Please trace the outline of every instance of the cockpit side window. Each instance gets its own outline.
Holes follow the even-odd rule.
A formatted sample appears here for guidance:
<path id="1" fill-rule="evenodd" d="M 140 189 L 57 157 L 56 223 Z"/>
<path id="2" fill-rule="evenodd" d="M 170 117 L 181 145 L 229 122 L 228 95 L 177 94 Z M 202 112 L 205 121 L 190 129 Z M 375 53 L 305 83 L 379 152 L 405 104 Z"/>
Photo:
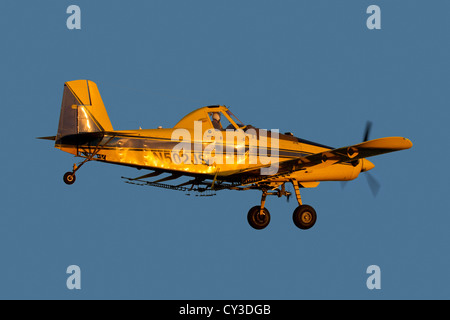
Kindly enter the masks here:
<path id="1" fill-rule="evenodd" d="M 227 118 L 222 112 L 219 111 L 215 112 L 211 112 L 209 113 L 210 119 L 215 130 L 227 130 L 232 129 L 230 130 L 235 130 L 234 126 Z"/>

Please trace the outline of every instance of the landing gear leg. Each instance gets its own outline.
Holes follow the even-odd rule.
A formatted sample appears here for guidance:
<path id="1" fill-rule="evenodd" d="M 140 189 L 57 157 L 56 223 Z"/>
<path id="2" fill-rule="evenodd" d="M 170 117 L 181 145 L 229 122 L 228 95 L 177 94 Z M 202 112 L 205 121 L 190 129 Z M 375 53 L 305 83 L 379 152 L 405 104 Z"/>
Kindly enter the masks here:
<path id="1" fill-rule="evenodd" d="M 66 172 L 63 178 L 64 182 L 69 185 L 73 184 L 75 181 L 75 172 L 81 168 L 85 163 L 94 159 L 94 158 L 102 148 L 108 144 L 114 137 L 114 135 L 109 138 L 105 143 L 101 144 L 102 141 L 105 136 L 103 133 L 93 151 L 91 151 L 91 147 L 89 145 L 89 150 L 84 150 L 83 154 L 87 154 L 87 157 L 79 164 L 74 164 L 73 167 L 73 171 L 71 172 Z"/>
<path id="2" fill-rule="evenodd" d="M 261 206 L 256 206 L 250 209 L 247 216 L 250 226 L 254 228 L 255 229 L 260 230 L 266 228 L 270 222 L 270 215 L 269 211 L 265 208 L 265 202 L 267 194 L 267 191 L 263 190 L 263 194 L 261 200 Z"/>
<path id="3" fill-rule="evenodd" d="M 293 184 L 296 196 L 299 206 L 294 210 L 293 217 L 293 221 L 295 225 L 299 228 L 304 230 L 309 229 L 315 225 L 317 219 L 317 215 L 315 211 L 311 206 L 302 204 L 298 182 L 295 180 L 293 180 L 292 183 Z"/>
<path id="4" fill-rule="evenodd" d="M 261 202 L 260 210 L 260 214 L 263 215 L 266 213 L 264 211 L 265 207 L 265 203 L 267 195 L 267 191 L 264 190 L 262 195 Z"/>
<path id="5" fill-rule="evenodd" d="M 295 192 L 296 198 L 298 202 L 299 206 L 302 206 L 302 202 L 299 188 L 298 181 L 294 180 L 292 182 Z"/>

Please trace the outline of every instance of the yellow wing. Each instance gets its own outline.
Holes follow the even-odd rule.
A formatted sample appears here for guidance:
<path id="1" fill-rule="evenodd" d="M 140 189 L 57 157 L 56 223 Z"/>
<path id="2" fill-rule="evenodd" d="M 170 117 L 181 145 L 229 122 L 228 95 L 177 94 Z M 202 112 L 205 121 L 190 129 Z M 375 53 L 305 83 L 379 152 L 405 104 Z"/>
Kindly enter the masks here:
<path id="1" fill-rule="evenodd" d="M 299 158 L 300 159 L 290 160 L 284 163 L 292 166 L 309 167 L 313 166 L 318 167 L 326 167 L 335 164 L 345 162 L 349 162 L 382 154 L 408 149 L 412 147 L 412 143 L 409 139 L 401 137 L 387 137 L 364 142 L 354 145 L 335 149 Z"/>
<path id="2" fill-rule="evenodd" d="M 401 137 L 387 137 L 364 142 L 354 145 L 330 150 L 280 162 L 278 170 L 273 176 L 282 175 L 303 169 L 313 167 L 317 169 L 327 167 L 335 164 L 354 161 L 382 154 L 408 149 L 412 147 L 412 143 L 409 139 Z M 239 174 L 237 175 L 250 176 L 257 176 L 260 172 L 260 168 L 256 169 L 254 169 Z M 270 178 L 271 176 L 267 176 L 264 178 Z"/>

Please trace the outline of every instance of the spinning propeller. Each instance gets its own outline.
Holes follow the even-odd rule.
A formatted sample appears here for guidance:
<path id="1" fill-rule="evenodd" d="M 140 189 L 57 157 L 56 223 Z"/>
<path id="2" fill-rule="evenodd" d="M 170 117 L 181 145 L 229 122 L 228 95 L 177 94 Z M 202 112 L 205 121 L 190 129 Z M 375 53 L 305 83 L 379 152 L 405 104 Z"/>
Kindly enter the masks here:
<path id="1" fill-rule="evenodd" d="M 375 179 L 375 177 L 366 170 L 367 171 L 361 171 L 364 172 L 369 186 L 373 195 L 376 197 L 381 187 L 380 183 Z M 372 126 L 372 122 L 368 121 L 366 125 L 366 126 L 363 137 L 363 142 L 365 142 L 369 140 L 370 133 Z M 342 184 L 342 188 L 344 188 L 347 182 L 348 181 L 343 181 Z"/>
<path id="2" fill-rule="evenodd" d="M 376 196 L 378 193 L 381 186 L 379 182 L 376 180 L 374 176 L 367 171 L 365 172 L 364 172 L 366 176 L 368 184 L 374 196 Z M 368 141 L 372 125 L 372 121 L 368 121 L 366 125 L 365 132 L 363 138 L 363 142 L 364 142 Z"/>

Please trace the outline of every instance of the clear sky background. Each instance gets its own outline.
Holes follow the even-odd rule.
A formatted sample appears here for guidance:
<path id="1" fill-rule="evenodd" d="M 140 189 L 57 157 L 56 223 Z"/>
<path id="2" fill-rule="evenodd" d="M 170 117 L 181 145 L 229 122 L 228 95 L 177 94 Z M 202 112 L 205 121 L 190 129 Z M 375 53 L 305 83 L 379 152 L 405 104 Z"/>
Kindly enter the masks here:
<path id="1" fill-rule="evenodd" d="M 312 1 L 46 1 L 2 1 L 0 8 L 1 61 L 0 70 L 2 156 L 0 232 L 0 298 L 39 299 L 425 299 L 450 299 L 450 213 L 448 180 L 450 93 L 450 1 L 382 1 L 378 0 Z M 371 138 L 405 136 L 415 144 L 412 149 L 370 159 L 377 166 L 371 172 L 383 186 L 375 199 L 363 174 L 342 189 L 340 182 L 323 182 L 318 188 L 301 190 L 304 203 L 314 206 L 319 216 L 315 227 L 307 231 L 298 230 L 291 221 L 296 202 L 270 196 L 266 204 L 272 215 L 271 225 L 263 231 L 253 230 L 246 221 L 247 211 L 260 202 L 260 193 L 223 191 L 215 197 L 189 197 L 180 192 L 125 184 L 119 177 L 143 174 L 135 169 L 91 162 L 78 171 L 75 185 L 65 186 L 61 177 L 79 160 L 54 148 L 52 143 L 34 137 L 56 135 L 64 81 L 87 78 L 97 83 L 115 130 L 170 127 L 193 109 L 212 104 L 225 104 L 244 122 L 262 128 L 293 132 L 298 137 L 337 147 L 360 143 L 367 119 L 374 122 Z M 366 8 L 373 3 L 381 7 L 382 30 L 368 30 Z M 68 291 L 66 269 L 70 265 L 80 265 L 82 290 Z M 81 30 L 66 29 L 67 9 L 73 3 L 81 7 Z M 381 267 L 381 290 L 368 290 L 366 268 L 372 264 Z"/>

